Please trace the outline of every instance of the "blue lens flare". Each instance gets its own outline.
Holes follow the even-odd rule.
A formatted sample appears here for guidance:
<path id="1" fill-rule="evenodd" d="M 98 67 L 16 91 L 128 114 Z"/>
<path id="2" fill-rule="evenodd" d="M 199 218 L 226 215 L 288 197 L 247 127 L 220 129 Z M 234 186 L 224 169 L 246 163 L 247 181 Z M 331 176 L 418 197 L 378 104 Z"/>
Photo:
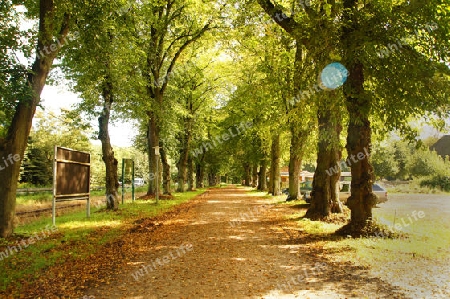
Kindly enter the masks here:
<path id="1" fill-rule="evenodd" d="M 349 73 L 345 66 L 340 63 L 336 62 L 335 62 L 328 64 L 322 71 L 320 75 L 321 85 L 322 85 L 328 89 L 332 90 L 337 88 L 343 85 L 347 79 L 349 74 Z"/>

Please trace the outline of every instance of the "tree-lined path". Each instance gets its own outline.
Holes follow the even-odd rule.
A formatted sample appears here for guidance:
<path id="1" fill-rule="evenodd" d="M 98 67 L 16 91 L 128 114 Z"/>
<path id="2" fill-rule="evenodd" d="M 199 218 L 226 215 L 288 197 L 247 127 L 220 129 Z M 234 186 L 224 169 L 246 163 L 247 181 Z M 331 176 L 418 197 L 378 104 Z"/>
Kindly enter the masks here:
<path id="1" fill-rule="evenodd" d="M 115 271 L 108 283 L 91 286 L 85 294 L 97 298 L 295 298 L 348 298 L 352 297 L 385 298 L 405 298 L 386 283 L 376 278 L 370 278 L 364 270 L 348 265 L 338 264 L 331 262 L 321 248 L 309 237 L 294 229 L 294 222 L 285 217 L 298 211 L 287 206 L 273 204 L 273 200 L 256 196 L 234 187 L 212 189 L 192 202 L 185 205 L 175 217 L 168 217 L 159 221 L 145 221 L 137 225 L 123 240 L 122 248 L 133 246 L 133 251 L 138 254 L 128 260 L 127 265 Z M 111 269 L 100 269 L 100 276 L 105 276 Z M 146 270 L 142 266 L 148 266 Z"/>

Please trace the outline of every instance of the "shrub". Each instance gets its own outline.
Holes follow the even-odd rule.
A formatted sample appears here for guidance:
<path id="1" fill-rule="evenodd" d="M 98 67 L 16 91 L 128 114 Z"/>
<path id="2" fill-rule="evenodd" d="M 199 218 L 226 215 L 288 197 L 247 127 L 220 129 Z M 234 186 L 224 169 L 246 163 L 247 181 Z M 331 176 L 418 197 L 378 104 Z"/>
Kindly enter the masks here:
<path id="1" fill-rule="evenodd" d="M 422 187 L 426 186 L 432 188 L 438 188 L 443 191 L 450 192 L 450 178 L 449 176 L 441 175 L 436 175 L 432 177 L 425 179 L 421 181 L 420 186 Z"/>

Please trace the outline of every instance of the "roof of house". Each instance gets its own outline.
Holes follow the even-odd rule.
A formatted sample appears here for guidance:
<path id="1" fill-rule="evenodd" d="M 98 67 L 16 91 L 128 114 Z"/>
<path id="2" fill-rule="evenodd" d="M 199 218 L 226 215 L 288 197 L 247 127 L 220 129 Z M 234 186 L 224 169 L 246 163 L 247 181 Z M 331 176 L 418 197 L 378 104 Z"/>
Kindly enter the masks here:
<path id="1" fill-rule="evenodd" d="M 430 147 L 431 150 L 435 150 L 440 156 L 445 157 L 446 155 L 450 156 L 450 135 L 445 135 L 434 144 Z"/>

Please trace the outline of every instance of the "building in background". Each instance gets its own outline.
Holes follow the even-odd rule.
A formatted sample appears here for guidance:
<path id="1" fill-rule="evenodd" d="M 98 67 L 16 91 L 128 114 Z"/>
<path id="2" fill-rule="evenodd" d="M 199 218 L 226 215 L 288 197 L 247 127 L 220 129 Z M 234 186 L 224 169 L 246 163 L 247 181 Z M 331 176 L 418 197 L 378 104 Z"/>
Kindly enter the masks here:
<path id="1" fill-rule="evenodd" d="M 435 151 L 436 151 L 438 155 L 445 159 L 446 155 L 450 157 L 450 135 L 445 135 L 434 144 L 430 147 L 430 150 Z"/>

